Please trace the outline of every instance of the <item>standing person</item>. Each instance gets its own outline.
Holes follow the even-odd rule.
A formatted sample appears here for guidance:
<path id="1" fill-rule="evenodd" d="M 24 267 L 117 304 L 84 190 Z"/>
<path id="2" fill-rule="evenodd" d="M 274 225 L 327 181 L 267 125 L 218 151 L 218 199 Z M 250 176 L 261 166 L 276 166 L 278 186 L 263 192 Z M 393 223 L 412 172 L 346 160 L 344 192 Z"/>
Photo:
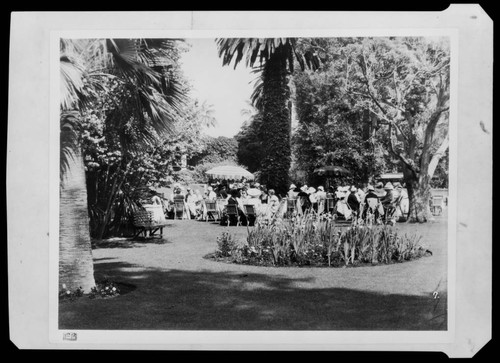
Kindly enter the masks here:
<path id="1" fill-rule="evenodd" d="M 318 212 L 319 214 L 323 213 L 325 209 L 325 205 L 327 196 L 326 192 L 324 190 L 323 186 L 318 186 L 318 189 L 316 193 L 316 197 L 318 205 Z"/>
<path id="2" fill-rule="evenodd" d="M 196 218 L 198 214 L 197 203 L 198 199 L 196 195 L 195 195 L 190 187 L 187 187 L 187 193 L 185 197 L 185 199 L 186 205 L 190 214 L 191 219 L 192 219 Z"/>
<path id="3" fill-rule="evenodd" d="M 318 211 L 318 204 L 316 196 L 316 189 L 313 187 L 309 187 L 307 191 L 308 197 L 310 202 L 310 206 L 313 211 L 316 212 Z"/>
<path id="4" fill-rule="evenodd" d="M 355 219 L 359 214 L 359 209 L 360 203 L 358 199 L 357 193 L 357 189 L 355 186 L 351 186 L 350 193 L 347 198 L 347 203 L 352 211 Z"/>
<path id="5" fill-rule="evenodd" d="M 275 190 L 273 189 L 271 189 L 268 191 L 269 195 L 268 202 L 269 206 L 268 206 L 271 218 L 275 216 L 278 211 L 279 206 L 280 202 L 278 197 L 275 194 Z"/>
<path id="6" fill-rule="evenodd" d="M 309 196 L 307 193 L 307 185 L 305 185 L 301 187 L 299 192 L 297 196 L 297 208 L 300 214 L 301 214 L 310 208 L 310 203 Z"/>
<path id="7" fill-rule="evenodd" d="M 406 217 L 409 211 L 409 200 L 407 191 L 404 184 L 400 186 L 401 203 L 400 205 L 401 207 L 402 212 Z"/>
<path id="8" fill-rule="evenodd" d="M 383 214 L 383 209 L 379 203 L 379 199 L 377 194 L 375 193 L 375 189 L 372 185 L 368 185 L 367 188 L 367 192 L 365 195 L 364 203 L 364 207 L 362 213 L 362 217 L 365 221 L 367 212 L 370 207 L 374 210 L 373 211 L 375 218 L 373 219 L 377 220 L 379 216 L 379 215 Z"/>
<path id="9" fill-rule="evenodd" d="M 207 195 L 207 199 L 210 201 L 215 201 L 217 197 L 217 195 L 214 191 L 212 186 L 209 186 L 207 189 L 208 193 Z"/>
<path id="10" fill-rule="evenodd" d="M 267 204 L 268 202 L 268 193 L 267 189 L 265 185 L 261 185 L 260 188 L 260 189 L 262 193 L 260 197 L 262 205 L 263 204 Z"/>
<path id="11" fill-rule="evenodd" d="M 361 203 L 365 202 L 364 201 L 365 195 L 364 188 L 358 188 L 356 194 L 358 198 L 358 201 Z M 366 185 L 365 183 L 365 187 L 366 189 Z"/>

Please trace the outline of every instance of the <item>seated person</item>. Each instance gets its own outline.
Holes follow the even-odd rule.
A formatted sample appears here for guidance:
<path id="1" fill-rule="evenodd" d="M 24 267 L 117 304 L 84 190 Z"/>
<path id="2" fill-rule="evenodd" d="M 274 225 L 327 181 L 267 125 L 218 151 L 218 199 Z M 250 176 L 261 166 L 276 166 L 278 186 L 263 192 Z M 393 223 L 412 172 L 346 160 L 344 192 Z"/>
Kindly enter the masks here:
<path id="1" fill-rule="evenodd" d="M 366 216 L 368 211 L 370 207 L 372 207 L 372 211 L 374 215 L 374 220 L 376 221 L 379 217 L 379 216 L 383 214 L 383 208 L 381 204 L 379 203 L 379 199 L 377 194 L 375 194 L 373 185 L 372 187 L 370 184 L 367 188 L 367 193 L 366 193 L 364 201 L 365 201 L 364 206 L 362 212 L 362 217 L 365 221 L 366 220 Z"/>
<path id="2" fill-rule="evenodd" d="M 217 197 L 217 195 L 214 191 L 212 186 L 208 186 L 207 191 L 207 199 L 210 201 L 215 201 Z"/>
<path id="3" fill-rule="evenodd" d="M 231 189 L 229 198 L 227 200 L 227 205 L 235 205 L 237 208 L 238 214 L 240 218 L 240 221 L 242 225 L 246 225 L 247 221 L 246 216 L 238 200 L 238 191 L 235 189 Z M 228 216 L 226 211 L 224 211 L 220 223 L 222 225 L 227 225 L 229 216 Z M 237 221 L 235 220 L 230 220 L 228 225 L 236 225 Z"/>
<path id="4" fill-rule="evenodd" d="M 383 197 L 387 194 L 385 190 L 384 191 L 384 186 L 382 182 L 378 182 L 375 187 L 374 193 L 377 194 L 377 195 L 379 199 Z"/>
<path id="5" fill-rule="evenodd" d="M 278 211 L 278 210 L 280 203 L 279 198 L 276 196 L 275 191 L 274 189 L 269 189 L 268 193 L 269 199 L 268 197 L 269 211 L 270 217 L 271 217 L 275 216 Z"/>
<path id="6" fill-rule="evenodd" d="M 386 192 L 386 194 L 384 197 L 380 198 L 381 205 L 383 206 L 385 212 L 384 213 L 384 218 L 388 218 L 387 211 L 390 210 L 389 214 L 393 214 L 394 210 L 394 203 L 396 199 L 393 186 L 389 181 L 385 186 L 384 188 Z"/>
<path id="7" fill-rule="evenodd" d="M 384 196 L 380 198 L 380 201 L 384 207 L 385 207 L 393 203 L 395 200 L 394 188 L 392 184 L 390 182 L 386 184 L 384 188 L 386 193 L 385 194 Z"/>
<path id="8" fill-rule="evenodd" d="M 247 191 L 249 198 L 245 202 L 246 205 L 252 205 L 254 206 L 254 210 L 256 215 L 252 216 L 247 216 L 248 220 L 248 225 L 250 226 L 254 225 L 255 221 L 257 217 L 262 215 L 263 211 L 262 210 L 262 204 L 260 198 L 261 192 L 259 189 L 255 188 L 251 188 L 247 190 Z"/>
<path id="9" fill-rule="evenodd" d="M 197 218 L 198 214 L 198 206 L 197 201 L 198 203 L 198 197 L 193 193 L 192 189 L 188 187 L 187 189 L 187 193 L 185 197 L 185 199 L 186 205 L 190 214 L 191 219 Z"/>

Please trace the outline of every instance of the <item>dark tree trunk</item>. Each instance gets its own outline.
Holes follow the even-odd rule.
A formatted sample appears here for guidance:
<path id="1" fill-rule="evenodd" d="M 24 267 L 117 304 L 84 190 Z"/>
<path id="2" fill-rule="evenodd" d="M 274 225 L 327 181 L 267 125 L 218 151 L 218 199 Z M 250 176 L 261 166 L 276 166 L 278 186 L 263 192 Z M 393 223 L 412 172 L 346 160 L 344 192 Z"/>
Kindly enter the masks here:
<path id="1" fill-rule="evenodd" d="M 409 209 L 408 222 L 414 222 L 423 223 L 434 219 L 431 213 L 429 204 L 431 197 L 430 185 L 428 176 L 422 177 L 423 176 L 416 177 L 412 174 L 406 175 L 405 172 L 405 177 L 409 201 Z"/>
<path id="2" fill-rule="evenodd" d="M 288 107 L 290 92 L 287 79 L 286 56 L 286 49 L 280 45 L 267 61 L 263 73 L 263 93 L 262 104 L 263 122 L 262 126 L 263 130 L 263 146 L 264 156 L 261 169 L 261 183 L 265 184 L 268 189 L 275 189 L 277 195 L 285 195 L 289 181 L 289 172 L 291 164 L 291 126 L 290 111 Z"/>

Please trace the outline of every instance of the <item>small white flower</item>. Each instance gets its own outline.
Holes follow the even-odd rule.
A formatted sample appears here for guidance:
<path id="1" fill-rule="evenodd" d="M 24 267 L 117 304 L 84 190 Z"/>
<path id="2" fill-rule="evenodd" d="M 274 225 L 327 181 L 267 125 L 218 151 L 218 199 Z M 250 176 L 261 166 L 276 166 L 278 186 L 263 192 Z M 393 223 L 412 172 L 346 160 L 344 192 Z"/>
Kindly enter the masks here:
<path id="1" fill-rule="evenodd" d="M 66 284 L 62 284 L 62 288 L 65 289 L 66 289 Z"/>
<path id="2" fill-rule="evenodd" d="M 106 290 L 108 290 L 110 288 L 106 286 L 105 289 Z"/>
<path id="3" fill-rule="evenodd" d="M 116 287 L 112 287 L 114 288 L 111 290 L 116 291 Z"/>
<path id="4" fill-rule="evenodd" d="M 67 295 L 71 294 L 71 293 L 68 289 L 66 292 Z"/>

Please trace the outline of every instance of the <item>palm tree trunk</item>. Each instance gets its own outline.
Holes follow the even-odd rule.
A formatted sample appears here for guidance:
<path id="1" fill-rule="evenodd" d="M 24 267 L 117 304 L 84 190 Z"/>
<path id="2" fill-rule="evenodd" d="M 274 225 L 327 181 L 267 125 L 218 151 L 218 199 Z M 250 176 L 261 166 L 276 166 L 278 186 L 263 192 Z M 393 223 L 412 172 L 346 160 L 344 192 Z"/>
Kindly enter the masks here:
<path id="1" fill-rule="evenodd" d="M 90 236 L 85 173 L 83 161 L 80 150 L 75 150 L 73 158 L 68 159 L 69 166 L 62 184 L 60 191 L 60 219 L 59 242 L 59 284 L 60 288 L 65 285 L 66 289 L 73 290 L 80 287 L 87 293 L 95 286 L 93 261 Z"/>
<path id="2" fill-rule="evenodd" d="M 285 50 L 280 46 L 269 58 L 266 63 L 263 73 L 263 91 L 262 106 L 263 120 L 262 127 L 264 128 L 263 137 L 264 158 L 262 162 L 261 173 L 261 182 L 267 185 L 268 189 L 273 187 L 278 195 L 285 195 L 289 180 L 289 172 L 291 164 L 291 124 L 290 111 L 288 107 L 288 103 L 290 98 L 290 91 L 288 86 Z"/>

